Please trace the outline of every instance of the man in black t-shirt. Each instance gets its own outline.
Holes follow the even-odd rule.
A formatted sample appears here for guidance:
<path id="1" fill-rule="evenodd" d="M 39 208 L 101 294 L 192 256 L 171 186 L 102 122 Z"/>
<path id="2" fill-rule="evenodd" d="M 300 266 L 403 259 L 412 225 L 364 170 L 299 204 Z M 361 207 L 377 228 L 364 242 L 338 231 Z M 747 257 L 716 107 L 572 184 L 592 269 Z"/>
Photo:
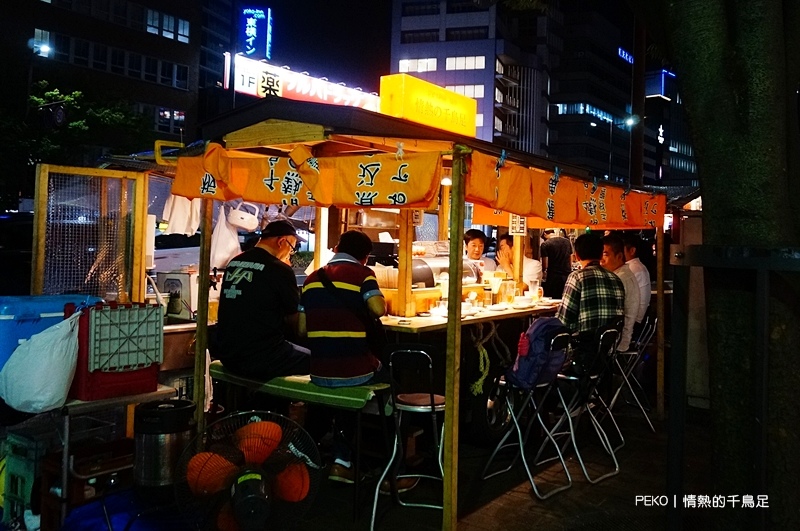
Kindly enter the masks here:
<path id="1" fill-rule="evenodd" d="M 310 350 L 286 340 L 287 332 L 294 333 L 297 329 L 299 293 L 295 276 L 288 259 L 296 250 L 299 241 L 303 241 L 288 221 L 281 220 L 270 223 L 262 232 L 259 242 L 251 249 L 233 258 L 226 268 L 221 287 L 216 336 L 211 346 L 213 355 L 222 361 L 226 368 L 244 376 L 267 380 L 274 377 L 310 373 Z"/>
<path id="2" fill-rule="evenodd" d="M 540 246 L 540 254 L 543 271 L 543 296 L 558 299 L 562 297 L 567 277 L 571 272 L 571 259 L 573 251 L 571 242 L 566 238 L 560 236 L 560 229 L 554 228 L 548 228 L 543 231 L 544 242 Z"/>

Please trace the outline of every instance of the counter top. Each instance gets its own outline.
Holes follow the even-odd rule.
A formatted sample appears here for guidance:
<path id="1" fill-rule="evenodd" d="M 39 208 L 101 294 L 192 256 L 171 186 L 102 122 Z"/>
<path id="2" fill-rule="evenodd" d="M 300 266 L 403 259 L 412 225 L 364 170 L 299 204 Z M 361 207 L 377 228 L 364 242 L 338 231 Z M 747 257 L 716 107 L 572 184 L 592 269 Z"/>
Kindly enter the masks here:
<path id="1" fill-rule="evenodd" d="M 447 329 L 447 318 L 433 315 L 429 317 L 410 317 L 406 318 L 394 316 L 381 317 L 385 330 L 393 332 L 410 333 L 420 333 Z M 553 304 L 546 306 L 534 306 L 522 309 L 510 308 L 497 311 L 484 310 L 474 315 L 462 317 L 461 321 L 462 326 L 498 320 L 531 316 L 550 315 L 554 314 L 558 305 Z"/>

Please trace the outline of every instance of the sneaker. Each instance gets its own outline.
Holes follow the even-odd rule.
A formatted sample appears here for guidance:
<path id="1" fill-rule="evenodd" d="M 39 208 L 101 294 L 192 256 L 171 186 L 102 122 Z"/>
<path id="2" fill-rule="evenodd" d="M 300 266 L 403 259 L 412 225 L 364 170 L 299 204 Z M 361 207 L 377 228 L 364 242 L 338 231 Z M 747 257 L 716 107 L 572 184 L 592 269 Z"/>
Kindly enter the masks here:
<path id="1" fill-rule="evenodd" d="M 330 466 L 328 477 L 329 480 L 348 484 L 354 484 L 355 476 L 353 469 L 337 463 L 335 463 Z"/>
<path id="2" fill-rule="evenodd" d="M 416 487 L 420 480 L 418 477 L 404 477 L 398 479 L 396 483 L 398 493 L 403 493 L 411 490 Z M 391 485 L 389 480 L 385 480 L 381 483 L 380 490 L 380 494 L 385 495 L 391 494 Z"/>

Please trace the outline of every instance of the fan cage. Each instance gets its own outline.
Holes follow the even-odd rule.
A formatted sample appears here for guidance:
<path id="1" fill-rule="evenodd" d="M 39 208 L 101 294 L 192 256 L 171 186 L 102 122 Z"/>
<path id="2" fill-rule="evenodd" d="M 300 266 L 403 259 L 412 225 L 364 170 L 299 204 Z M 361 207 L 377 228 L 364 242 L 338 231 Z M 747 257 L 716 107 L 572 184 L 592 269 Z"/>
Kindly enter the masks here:
<path id="1" fill-rule="evenodd" d="M 245 411 L 231 414 L 212 423 L 188 445 L 178 462 L 175 477 L 182 479 L 175 484 L 176 500 L 191 529 L 211 530 L 224 528 L 218 521 L 229 517 L 232 488 L 237 479 L 253 472 L 260 473 L 265 477 L 270 495 L 270 528 L 280 523 L 279 527 L 301 518 L 312 504 L 323 478 L 323 469 L 318 449 L 310 435 L 298 424 L 285 416 L 265 411 Z M 308 472 L 308 492 L 300 501 L 292 502 L 281 500 L 271 492 L 275 485 L 277 475 L 292 465 L 303 465 Z M 273 423 L 280 428 L 280 441 L 257 434 L 250 434 L 246 428 L 253 423 Z M 202 464 L 198 472 L 196 465 L 191 469 L 192 476 L 188 478 L 191 459 L 203 452 L 212 453 L 224 458 L 227 463 L 215 458 L 206 460 L 205 455 L 196 460 Z M 209 485 L 214 492 L 197 493 Z M 258 457 L 267 455 L 263 462 L 258 462 Z M 267 425 L 262 424 L 250 428 L 259 428 Z M 218 478 L 213 474 L 220 474 L 222 478 Z"/>

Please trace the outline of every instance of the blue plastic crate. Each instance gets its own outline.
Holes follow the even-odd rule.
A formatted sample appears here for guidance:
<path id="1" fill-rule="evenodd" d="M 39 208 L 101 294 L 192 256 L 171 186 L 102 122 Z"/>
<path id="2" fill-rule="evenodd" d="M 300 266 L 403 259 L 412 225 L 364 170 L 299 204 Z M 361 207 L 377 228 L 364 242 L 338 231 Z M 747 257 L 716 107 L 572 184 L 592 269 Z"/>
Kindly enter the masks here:
<path id="1" fill-rule="evenodd" d="M 0 369 L 4 366 L 20 342 L 56 324 L 64 319 L 64 306 L 69 303 L 80 304 L 94 304 L 103 300 L 99 298 L 83 294 L 69 294 L 65 295 L 8 296 L 0 297 Z"/>

